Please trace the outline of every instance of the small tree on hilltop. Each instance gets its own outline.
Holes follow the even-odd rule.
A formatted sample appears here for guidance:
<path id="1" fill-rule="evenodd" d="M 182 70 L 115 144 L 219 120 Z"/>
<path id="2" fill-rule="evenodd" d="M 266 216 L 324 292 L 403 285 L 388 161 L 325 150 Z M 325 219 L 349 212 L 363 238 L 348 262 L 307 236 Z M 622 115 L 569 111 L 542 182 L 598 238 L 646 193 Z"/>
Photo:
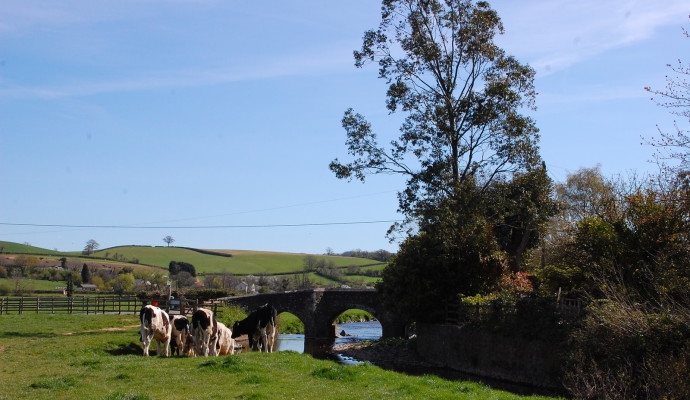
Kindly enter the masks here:
<path id="1" fill-rule="evenodd" d="M 168 248 L 175 240 L 172 236 L 169 235 L 165 237 L 164 236 L 163 241 L 167 244 Z"/>
<path id="2" fill-rule="evenodd" d="M 94 251 L 100 247 L 99 243 L 95 240 L 93 239 L 89 239 L 86 243 L 84 250 L 84 254 L 89 255 L 93 253 Z"/>

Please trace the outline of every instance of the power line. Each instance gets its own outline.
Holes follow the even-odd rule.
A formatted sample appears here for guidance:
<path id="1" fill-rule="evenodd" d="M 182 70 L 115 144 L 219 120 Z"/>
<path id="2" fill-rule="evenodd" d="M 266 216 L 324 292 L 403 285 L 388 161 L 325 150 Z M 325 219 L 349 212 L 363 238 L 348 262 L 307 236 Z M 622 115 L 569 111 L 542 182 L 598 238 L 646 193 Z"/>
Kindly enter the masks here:
<path id="1" fill-rule="evenodd" d="M 246 228 L 269 228 L 292 227 L 323 226 L 348 225 L 388 223 L 400 222 L 403 220 L 381 220 L 377 221 L 364 221 L 342 222 L 311 223 L 289 224 L 244 225 L 216 225 L 194 226 L 147 226 L 125 225 L 81 225 L 59 224 L 46 224 L 20 223 L 0 222 L 0 225 L 9 226 L 38 227 L 73 228 L 87 228 L 110 229 L 223 229 Z"/>

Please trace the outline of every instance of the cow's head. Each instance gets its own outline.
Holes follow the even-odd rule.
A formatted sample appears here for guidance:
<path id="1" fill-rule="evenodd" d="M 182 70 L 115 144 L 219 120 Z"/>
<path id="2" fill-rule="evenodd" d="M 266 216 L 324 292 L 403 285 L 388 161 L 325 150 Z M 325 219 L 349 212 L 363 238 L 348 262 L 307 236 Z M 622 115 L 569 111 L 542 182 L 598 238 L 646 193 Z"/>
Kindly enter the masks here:
<path id="1" fill-rule="evenodd" d="M 243 333 L 240 333 L 241 325 L 240 326 L 240 321 L 236 321 L 233 326 L 232 331 L 231 338 L 233 338 L 233 339 L 238 337 Z"/>

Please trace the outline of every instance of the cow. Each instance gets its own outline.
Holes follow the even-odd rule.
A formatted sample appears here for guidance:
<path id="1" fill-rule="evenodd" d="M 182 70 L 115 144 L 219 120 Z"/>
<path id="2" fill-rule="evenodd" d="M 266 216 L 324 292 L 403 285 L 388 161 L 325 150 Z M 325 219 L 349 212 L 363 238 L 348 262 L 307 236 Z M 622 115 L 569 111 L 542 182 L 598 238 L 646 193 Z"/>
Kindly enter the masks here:
<path id="1" fill-rule="evenodd" d="M 171 355 L 184 355 L 189 356 L 190 351 L 193 347 L 193 338 L 191 324 L 185 316 L 181 315 L 172 317 L 172 322 Z"/>
<path id="2" fill-rule="evenodd" d="M 232 331 L 226 325 L 221 322 L 218 322 L 218 335 L 216 348 L 217 350 L 216 352 L 217 356 L 230 355 L 234 354 L 235 341 L 232 337 Z"/>
<path id="3" fill-rule="evenodd" d="M 202 308 L 198 308 L 192 315 L 192 323 L 194 342 L 194 351 L 196 355 L 203 356 L 216 355 L 216 349 L 218 334 L 218 324 L 214 313 L 210 310 Z"/>
<path id="4" fill-rule="evenodd" d="M 172 327 L 168 314 L 157 306 L 147 305 L 140 310 L 140 320 L 141 324 L 140 328 L 141 340 L 143 344 L 143 356 L 149 356 L 149 348 L 152 340 L 156 341 L 157 354 L 160 356 L 168 356 L 171 337 Z M 161 345 L 163 345 L 163 351 L 161 351 Z"/>
<path id="5" fill-rule="evenodd" d="M 266 304 L 250 314 L 248 317 L 241 321 L 237 321 L 232 328 L 232 339 L 236 338 L 245 333 L 248 337 L 250 349 L 267 352 L 273 352 L 277 331 L 276 323 L 277 317 L 277 311 L 271 304 Z"/>

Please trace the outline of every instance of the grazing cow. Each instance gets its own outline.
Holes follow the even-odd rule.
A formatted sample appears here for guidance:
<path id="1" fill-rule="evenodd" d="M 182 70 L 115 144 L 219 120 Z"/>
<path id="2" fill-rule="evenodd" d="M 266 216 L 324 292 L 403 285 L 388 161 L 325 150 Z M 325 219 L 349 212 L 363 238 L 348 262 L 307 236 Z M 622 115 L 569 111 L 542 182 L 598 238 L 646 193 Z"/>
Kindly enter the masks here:
<path id="1" fill-rule="evenodd" d="M 181 315 L 172 317 L 172 322 L 171 355 L 185 355 L 190 356 L 189 352 L 193 344 L 193 336 L 190 322 L 185 316 Z"/>
<path id="2" fill-rule="evenodd" d="M 214 313 L 210 310 L 202 308 L 198 308 L 192 315 L 192 324 L 195 348 L 194 351 L 196 355 L 203 356 L 216 355 L 216 350 L 218 326 Z"/>
<path id="3" fill-rule="evenodd" d="M 232 329 L 232 338 L 236 338 L 244 334 L 248 335 L 249 345 L 250 349 L 267 352 L 273 352 L 273 349 L 277 333 L 276 321 L 277 317 L 277 311 L 271 304 L 266 304 L 250 314 L 248 317 L 241 321 L 236 322 Z"/>
<path id="4" fill-rule="evenodd" d="M 232 331 L 224 323 L 218 322 L 217 352 L 215 353 L 219 356 L 230 355 L 234 354 L 235 341 L 232 337 Z"/>
<path id="5" fill-rule="evenodd" d="M 158 356 L 168 356 L 171 337 L 172 327 L 168 314 L 159 308 L 151 305 L 145 305 L 140 312 L 140 318 L 141 324 L 140 328 L 141 340 L 143 344 L 143 356 L 149 356 L 149 349 L 151 341 L 155 339 L 157 352 Z M 161 345 L 163 345 L 163 350 L 161 353 Z"/>

